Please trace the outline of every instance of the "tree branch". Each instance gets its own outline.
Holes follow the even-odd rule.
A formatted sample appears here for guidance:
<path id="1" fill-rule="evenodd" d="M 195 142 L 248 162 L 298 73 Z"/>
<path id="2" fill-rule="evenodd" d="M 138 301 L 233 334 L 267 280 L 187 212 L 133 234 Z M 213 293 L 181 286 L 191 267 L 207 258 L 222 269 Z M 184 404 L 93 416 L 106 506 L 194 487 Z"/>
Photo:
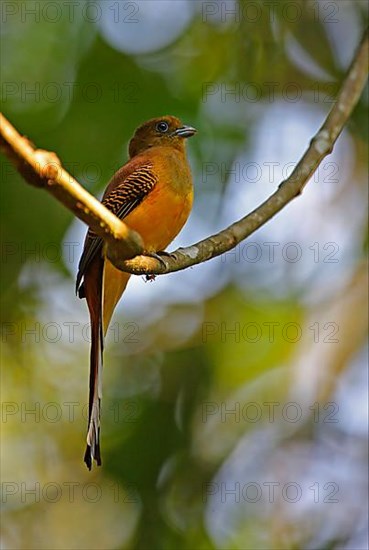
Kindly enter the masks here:
<path id="1" fill-rule="evenodd" d="M 89 193 L 62 167 L 59 159 L 54 153 L 35 148 L 31 142 L 25 137 L 21 136 L 5 117 L 0 112 L 0 148 L 10 159 L 27 182 L 36 187 L 45 189 L 60 201 L 80 219 L 89 225 L 94 232 L 105 240 L 108 250 L 113 248 L 118 257 L 128 259 L 142 253 L 144 248 L 142 239 L 137 233 L 131 230 L 99 201 Z"/>
<path id="2" fill-rule="evenodd" d="M 368 57 L 369 35 L 366 30 L 335 102 L 324 123 L 311 141 L 308 148 L 289 177 L 280 184 L 276 192 L 252 212 L 222 231 L 186 248 L 179 248 L 161 261 L 142 255 L 143 243 L 139 235 L 131 230 L 85 190 L 62 168 L 56 156 L 52 153 L 35 149 L 26 138 L 20 136 L 5 118 L 0 114 L 0 146 L 29 183 L 45 188 L 89 226 L 107 242 L 107 256 L 117 268 L 135 274 L 163 274 L 181 270 L 208 260 L 230 250 L 257 230 L 296 197 L 301 194 L 303 189 L 323 159 L 331 152 L 336 141 L 358 101 L 365 85 L 368 72 Z"/>
<path id="3" fill-rule="evenodd" d="M 280 184 L 278 190 L 252 212 L 222 231 L 186 248 L 180 248 L 173 252 L 170 257 L 163 259 L 166 267 L 154 258 L 138 256 L 131 260 L 116 263 L 122 270 L 137 274 L 160 274 L 178 271 L 208 260 L 229 251 L 253 233 L 268 221 L 292 200 L 301 194 L 303 189 L 321 162 L 331 151 L 360 97 L 367 79 L 368 69 L 368 53 L 369 35 L 367 29 L 358 48 L 336 100 L 324 123 L 311 141 L 310 145 L 288 178 Z"/>

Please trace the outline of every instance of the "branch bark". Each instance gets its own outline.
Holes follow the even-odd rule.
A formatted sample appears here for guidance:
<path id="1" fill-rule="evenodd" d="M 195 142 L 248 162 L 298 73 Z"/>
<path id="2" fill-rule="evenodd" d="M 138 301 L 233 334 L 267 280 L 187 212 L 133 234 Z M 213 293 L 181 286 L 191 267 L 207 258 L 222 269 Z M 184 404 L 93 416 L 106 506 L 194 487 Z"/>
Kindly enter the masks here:
<path id="1" fill-rule="evenodd" d="M 262 226 L 291 201 L 302 193 L 303 189 L 323 159 L 330 153 L 359 99 L 366 83 L 368 71 L 368 58 L 369 34 L 366 30 L 337 97 L 336 101 L 322 126 L 311 141 L 308 148 L 289 177 L 280 184 L 276 192 L 252 212 L 220 232 L 186 248 L 179 248 L 168 256 L 163 257 L 162 261 L 143 255 L 143 243 L 141 237 L 130 229 L 84 189 L 61 166 L 60 162 L 54 154 L 46 151 L 35 149 L 26 138 L 21 136 L 0 113 L 0 146 L 17 167 L 19 171 L 29 183 L 46 189 L 107 242 L 107 256 L 117 268 L 134 274 L 163 274 L 181 270 L 213 258 L 232 249 Z"/>
<path id="2" fill-rule="evenodd" d="M 92 230 L 106 241 L 108 249 L 114 249 L 114 253 L 121 259 L 128 259 L 142 253 L 144 249 L 143 242 L 140 236 L 133 231 L 79 184 L 62 166 L 55 153 L 36 148 L 26 137 L 20 135 L 7 119 L 0 112 L 0 148 L 10 159 L 27 182 L 36 187 L 45 189 L 54 196 L 80 219 L 89 225 Z"/>

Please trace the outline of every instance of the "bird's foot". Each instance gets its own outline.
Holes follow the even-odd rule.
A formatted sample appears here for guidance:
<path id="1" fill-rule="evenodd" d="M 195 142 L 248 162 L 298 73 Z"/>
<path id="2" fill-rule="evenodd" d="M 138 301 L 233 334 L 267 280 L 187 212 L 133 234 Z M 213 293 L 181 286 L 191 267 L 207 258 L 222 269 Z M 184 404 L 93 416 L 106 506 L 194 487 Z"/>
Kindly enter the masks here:
<path id="1" fill-rule="evenodd" d="M 158 260 L 163 267 L 166 268 L 167 266 L 165 262 L 162 257 L 163 256 L 170 256 L 170 254 L 165 252 L 160 251 L 158 252 L 149 252 L 145 251 L 143 256 L 147 256 L 155 259 Z"/>
<path id="2" fill-rule="evenodd" d="M 168 258 L 175 259 L 176 257 L 174 253 L 172 253 L 165 251 L 159 251 L 156 253 L 160 256 L 166 257 Z"/>

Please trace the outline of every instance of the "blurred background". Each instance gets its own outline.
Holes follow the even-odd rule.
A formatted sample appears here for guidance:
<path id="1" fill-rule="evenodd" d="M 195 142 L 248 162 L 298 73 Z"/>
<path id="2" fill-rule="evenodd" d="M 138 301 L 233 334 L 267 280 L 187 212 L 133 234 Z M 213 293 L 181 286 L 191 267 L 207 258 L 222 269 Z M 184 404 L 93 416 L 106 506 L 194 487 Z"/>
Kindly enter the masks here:
<path id="1" fill-rule="evenodd" d="M 368 95 L 366 90 L 341 137 L 299 198 L 237 248 L 205 264 L 149 282 L 135 276 L 115 313 L 106 343 L 102 424 L 103 466 L 88 472 L 84 465 L 89 349 L 89 321 L 85 302 L 74 295 L 74 281 L 86 227 L 51 196 L 26 184 L 6 158 L 2 157 L 1 183 L 2 496 L 3 518 L 2 547 L 9 549 L 230 549 L 367 549 L 367 269 L 366 256 Z M 149 118 L 171 113 L 199 130 L 187 146 L 196 189 L 193 214 L 171 249 L 196 242 L 248 213 L 273 192 L 297 162 L 328 113 L 367 22 L 367 1 L 221 1 L 165 0 L 46 2 L 2 1 L 2 111 L 17 128 L 39 147 L 55 151 L 67 169 L 92 193 L 100 197 L 113 172 L 127 160 L 127 145 L 135 127 Z"/>

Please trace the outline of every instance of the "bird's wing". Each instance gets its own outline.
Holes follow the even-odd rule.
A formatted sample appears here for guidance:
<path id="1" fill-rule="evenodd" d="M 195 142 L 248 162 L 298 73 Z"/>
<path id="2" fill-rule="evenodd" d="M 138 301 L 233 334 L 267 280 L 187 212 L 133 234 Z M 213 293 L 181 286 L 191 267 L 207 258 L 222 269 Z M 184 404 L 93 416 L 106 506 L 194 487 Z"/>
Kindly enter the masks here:
<path id="1" fill-rule="evenodd" d="M 136 168 L 123 178 L 120 184 L 119 171 L 113 179 L 114 184 L 109 186 L 106 193 L 103 198 L 102 203 L 119 218 L 123 219 L 138 206 L 145 197 L 153 189 L 157 182 L 157 177 L 152 169 L 153 167 L 151 163 L 146 163 Z M 79 293 L 80 297 L 84 297 L 84 292 L 79 292 L 84 274 L 96 254 L 101 253 L 103 243 L 103 239 L 89 229 L 86 238 L 82 255 L 79 263 L 76 284 L 76 293 Z"/>

